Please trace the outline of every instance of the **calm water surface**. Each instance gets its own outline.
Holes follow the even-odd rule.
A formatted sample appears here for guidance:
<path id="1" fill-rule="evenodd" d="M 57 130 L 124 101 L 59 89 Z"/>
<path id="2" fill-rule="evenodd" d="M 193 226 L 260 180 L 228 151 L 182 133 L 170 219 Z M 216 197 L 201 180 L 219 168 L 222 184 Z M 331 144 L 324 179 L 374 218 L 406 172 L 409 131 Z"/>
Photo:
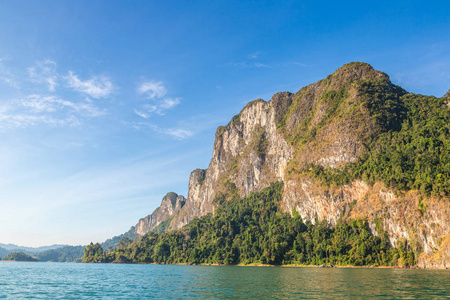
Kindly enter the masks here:
<path id="1" fill-rule="evenodd" d="M 286 299 L 362 298 L 411 299 L 423 298 L 450 299 L 450 270 L 366 269 L 331 269 L 309 268 L 254 267 L 208 266 L 135 265 L 91 264 L 12 262 L 0 262 L 0 299 L 144 299 L 148 298 L 167 299 L 192 298 L 209 299 L 239 298 Z"/>

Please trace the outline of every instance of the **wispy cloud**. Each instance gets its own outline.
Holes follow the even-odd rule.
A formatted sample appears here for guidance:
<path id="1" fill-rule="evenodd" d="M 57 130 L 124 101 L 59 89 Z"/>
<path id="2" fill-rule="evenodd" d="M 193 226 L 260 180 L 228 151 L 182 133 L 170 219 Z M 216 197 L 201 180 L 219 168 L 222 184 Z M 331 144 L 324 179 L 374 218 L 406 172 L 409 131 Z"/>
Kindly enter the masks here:
<path id="1" fill-rule="evenodd" d="M 191 131 L 183 129 L 177 128 L 169 128 L 165 129 L 162 129 L 162 132 L 169 135 L 174 137 L 175 138 L 180 140 L 193 136 L 193 134 Z"/>
<path id="2" fill-rule="evenodd" d="M 150 116 L 151 115 L 143 111 L 136 109 L 134 109 L 134 113 L 139 116 L 143 118 L 149 118 Z"/>
<path id="3" fill-rule="evenodd" d="M 78 119 L 74 116 L 68 116 L 65 118 L 55 118 L 51 116 L 47 115 L 38 115 L 27 113 L 8 113 L 0 112 L 0 119 L 1 123 L 0 125 L 0 129 L 8 129 L 21 128 L 32 127 L 37 125 L 41 125 L 58 126 L 56 127 L 65 126 L 78 126 L 80 123 Z"/>
<path id="4" fill-rule="evenodd" d="M 11 87 L 15 88 L 19 88 L 19 84 L 18 82 L 13 74 L 10 69 L 9 69 L 3 64 L 4 58 L 0 58 L 0 82 L 2 82 Z"/>
<path id="5" fill-rule="evenodd" d="M 0 106 L 0 128 L 6 129 L 31 127 L 38 125 L 65 126 L 76 126 L 81 124 L 80 118 L 85 117 L 97 117 L 106 113 L 97 107 L 87 98 L 78 102 L 69 101 L 53 96 L 43 96 L 34 94 L 28 96 L 10 101 Z"/>
<path id="6" fill-rule="evenodd" d="M 49 59 L 42 61 L 38 62 L 33 66 L 28 69 L 28 74 L 32 82 L 40 84 L 44 84 L 43 83 L 48 85 L 48 91 L 54 91 L 57 85 L 58 75 L 56 69 L 57 63 Z"/>
<path id="7" fill-rule="evenodd" d="M 106 97 L 111 94 L 114 88 L 112 83 L 109 78 L 102 76 L 99 77 L 97 76 L 92 77 L 88 80 L 84 81 L 78 78 L 79 77 L 73 73 L 75 72 L 69 71 L 69 74 L 65 78 L 69 87 L 73 88 L 74 90 L 88 95 L 94 98 L 102 98 Z"/>
<path id="8" fill-rule="evenodd" d="M 178 140 L 182 140 L 192 136 L 195 134 L 190 130 L 181 128 L 163 128 L 151 123 L 145 122 L 138 122 L 138 123 L 131 124 L 135 129 L 140 130 L 150 129 L 158 134 L 167 135 Z"/>
<path id="9" fill-rule="evenodd" d="M 262 52 L 258 51 L 256 52 L 255 52 L 251 54 L 250 53 L 247 57 L 251 59 L 257 59 L 261 53 Z"/>
<path id="10" fill-rule="evenodd" d="M 173 98 L 165 97 L 168 91 L 162 82 L 151 81 L 145 82 L 138 86 L 137 93 L 141 96 L 152 102 L 147 104 L 142 105 L 138 108 L 134 109 L 135 114 L 143 118 L 149 118 L 152 114 L 163 115 L 165 114 L 167 110 L 171 109 L 180 104 L 182 98 Z"/>
<path id="11" fill-rule="evenodd" d="M 144 95 L 146 98 L 151 99 L 160 98 L 164 97 L 167 93 L 167 89 L 166 88 L 162 82 L 148 81 L 150 82 L 145 82 L 140 85 L 137 90 L 140 95 Z"/>
<path id="12" fill-rule="evenodd" d="M 19 100 L 19 102 L 23 107 L 28 108 L 33 112 L 39 113 L 44 112 L 53 112 L 62 111 L 66 109 L 73 113 L 75 112 L 79 113 L 84 116 L 96 117 L 104 114 L 105 112 L 97 108 L 88 97 L 83 101 L 78 102 L 74 102 L 60 99 L 56 97 L 52 96 L 29 95 L 28 97 Z"/>
<path id="13" fill-rule="evenodd" d="M 231 63 L 228 65 L 231 65 L 235 67 L 242 68 L 268 68 L 272 66 L 268 64 L 264 64 L 259 62 L 250 62 L 244 61 L 242 62 Z"/>
<path id="14" fill-rule="evenodd" d="M 279 62 L 265 63 L 261 62 L 260 55 L 261 57 L 261 53 L 260 51 L 256 51 L 256 52 L 250 54 L 246 56 L 246 58 L 239 62 L 233 62 L 226 64 L 239 68 L 261 68 L 284 67 L 288 67 L 297 66 L 306 67 L 306 64 L 297 61 L 283 62 Z"/>

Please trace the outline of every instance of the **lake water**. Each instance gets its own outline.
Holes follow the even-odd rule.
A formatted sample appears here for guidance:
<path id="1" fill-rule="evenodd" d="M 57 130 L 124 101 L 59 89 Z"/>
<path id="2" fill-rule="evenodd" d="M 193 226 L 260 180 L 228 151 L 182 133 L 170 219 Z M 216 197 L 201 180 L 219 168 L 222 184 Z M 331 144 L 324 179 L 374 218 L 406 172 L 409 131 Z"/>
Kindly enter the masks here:
<path id="1" fill-rule="evenodd" d="M 164 299 L 195 298 L 206 299 L 241 298 L 279 299 L 322 298 L 360 298 L 372 297 L 394 299 L 429 298 L 450 298 L 450 270 L 369 269 L 347 269 L 341 268 L 331 269 L 309 268 L 266 267 L 198 266 L 147 265 L 87 264 L 14 262 L 0 262 L 0 299 L 44 298 L 49 299 L 135 299 L 155 298 Z"/>

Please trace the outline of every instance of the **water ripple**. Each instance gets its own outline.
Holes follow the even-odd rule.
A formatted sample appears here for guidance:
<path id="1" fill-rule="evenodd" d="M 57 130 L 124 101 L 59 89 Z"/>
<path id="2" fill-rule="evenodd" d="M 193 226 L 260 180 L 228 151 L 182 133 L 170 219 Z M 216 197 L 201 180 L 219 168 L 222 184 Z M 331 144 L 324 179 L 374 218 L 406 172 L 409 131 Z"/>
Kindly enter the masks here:
<path id="1" fill-rule="evenodd" d="M 450 298 L 450 272 L 446 270 L 369 269 L 329 269 L 307 268 L 203 266 L 136 265 L 87 264 L 9 262 L 0 262 L 0 299 L 174 299 L 226 299 L 230 298 L 291 299 L 371 298 L 384 299 L 441 298 Z"/>

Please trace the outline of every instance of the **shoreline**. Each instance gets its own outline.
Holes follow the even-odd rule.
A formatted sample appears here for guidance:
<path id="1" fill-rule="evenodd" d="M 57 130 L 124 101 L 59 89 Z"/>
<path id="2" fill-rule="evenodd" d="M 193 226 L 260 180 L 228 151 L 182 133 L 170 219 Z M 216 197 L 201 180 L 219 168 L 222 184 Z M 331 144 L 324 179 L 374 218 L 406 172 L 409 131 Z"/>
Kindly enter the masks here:
<path id="1" fill-rule="evenodd" d="M 271 267 L 294 268 L 309 268 L 330 269 L 334 269 L 338 268 L 343 269 L 396 269 L 410 269 L 433 270 L 447 270 L 449 269 L 435 268 L 422 268 L 416 265 L 414 266 L 360 266 L 354 266 L 350 265 L 342 266 L 336 265 L 332 266 L 314 265 L 299 265 L 293 264 L 281 265 L 259 264 L 255 263 L 251 264 L 233 264 L 229 265 L 221 264 L 195 263 L 159 263 L 155 262 L 151 263 L 128 263 L 112 262 L 103 264 L 140 264 L 147 265 L 145 264 L 154 265 L 169 265 L 192 266 L 223 266 L 246 267 Z"/>

